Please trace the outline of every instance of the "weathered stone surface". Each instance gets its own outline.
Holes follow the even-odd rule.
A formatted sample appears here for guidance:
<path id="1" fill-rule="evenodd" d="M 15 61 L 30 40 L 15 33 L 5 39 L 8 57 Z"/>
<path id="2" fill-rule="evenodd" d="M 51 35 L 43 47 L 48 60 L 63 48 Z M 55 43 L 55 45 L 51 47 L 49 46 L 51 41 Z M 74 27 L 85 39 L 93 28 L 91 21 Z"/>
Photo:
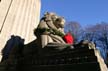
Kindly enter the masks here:
<path id="1" fill-rule="evenodd" d="M 35 39 L 35 37 L 33 33 L 34 28 L 36 28 L 39 22 L 40 12 L 40 4 L 41 6 L 40 0 L 1 0 L 0 5 L 0 52 L 4 46 L 5 46 L 6 42 L 11 36 L 11 35 L 15 35 L 20 36 L 20 37 L 25 39 L 25 44 Z M 1 53 L 0 55 L 0 60 L 1 58 Z"/>
<path id="2" fill-rule="evenodd" d="M 64 26 L 65 22 L 64 18 L 63 18 L 59 16 L 54 13 L 50 12 L 46 12 L 40 21 L 40 22 L 36 30 L 35 31 L 35 35 L 37 36 L 37 40 L 41 39 L 40 45 L 43 49 L 46 45 L 47 46 L 48 43 L 55 43 L 53 42 L 61 43 L 65 43 L 65 42 L 62 37 L 65 35 L 64 32 Z"/>

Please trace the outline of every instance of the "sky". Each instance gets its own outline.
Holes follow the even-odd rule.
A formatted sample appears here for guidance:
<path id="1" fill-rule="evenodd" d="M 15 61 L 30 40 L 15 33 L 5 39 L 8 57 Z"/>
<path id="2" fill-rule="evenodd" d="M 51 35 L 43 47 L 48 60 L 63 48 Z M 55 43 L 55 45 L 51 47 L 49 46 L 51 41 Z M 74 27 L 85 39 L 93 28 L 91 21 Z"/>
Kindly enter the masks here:
<path id="1" fill-rule="evenodd" d="M 78 22 L 83 26 L 93 25 L 94 24 L 104 22 L 108 22 L 108 0 L 41 0 L 41 18 L 45 12 L 54 12 L 59 15 L 64 17 L 66 20 L 66 22 L 74 21 Z"/>

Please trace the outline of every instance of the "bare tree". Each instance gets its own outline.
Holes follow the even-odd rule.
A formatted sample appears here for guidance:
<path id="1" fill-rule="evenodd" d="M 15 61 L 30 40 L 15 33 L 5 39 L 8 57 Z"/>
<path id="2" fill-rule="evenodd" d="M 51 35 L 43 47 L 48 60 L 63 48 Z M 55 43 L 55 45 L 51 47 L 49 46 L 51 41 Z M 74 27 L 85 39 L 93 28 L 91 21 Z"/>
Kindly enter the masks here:
<path id="1" fill-rule="evenodd" d="M 95 39 L 97 28 L 96 30 L 94 26 L 88 26 L 87 28 L 86 26 L 82 34 L 81 39 L 85 40 L 94 41 L 95 43 L 96 40 Z"/>
<path id="2" fill-rule="evenodd" d="M 85 31 L 82 38 L 84 39 L 88 39 L 88 40 L 96 42 L 98 47 L 100 47 L 103 51 L 102 55 L 103 53 L 103 57 L 105 60 L 105 62 L 107 57 L 106 53 L 107 55 L 108 43 L 108 23 L 102 22 L 100 23 L 99 23 L 93 26 L 91 26 L 85 29 Z"/>
<path id="3" fill-rule="evenodd" d="M 82 29 L 81 25 L 77 22 L 72 21 L 67 23 L 66 24 L 65 30 L 66 34 L 68 32 L 70 32 L 74 37 L 76 43 L 78 41 L 80 37 L 82 32 L 83 32 Z"/>
<path id="4" fill-rule="evenodd" d="M 96 26 L 99 26 L 98 31 L 97 38 L 96 36 L 98 43 L 99 41 L 101 43 L 100 48 L 101 46 L 104 50 L 105 55 L 104 56 L 105 61 L 106 61 L 107 55 L 108 43 L 108 24 L 104 22 L 101 23 Z"/>

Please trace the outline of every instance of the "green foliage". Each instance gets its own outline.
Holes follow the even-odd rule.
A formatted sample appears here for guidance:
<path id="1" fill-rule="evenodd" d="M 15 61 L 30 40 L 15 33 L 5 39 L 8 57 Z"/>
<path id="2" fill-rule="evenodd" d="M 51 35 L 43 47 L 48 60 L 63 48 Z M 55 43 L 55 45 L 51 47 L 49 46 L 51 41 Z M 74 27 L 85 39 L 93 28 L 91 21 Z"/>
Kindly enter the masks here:
<path id="1" fill-rule="evenodd" d="M 63 33 L 55 29 L 54 28 L 52 34 L 57 35 L 63 37 L 65 35 Z"/>
<path id="2" fill-rule="evenodd" d="M 63 33 L 55 29 L 42 28 L 38 28 L 34 30 L 34 33 L 35 35 L 40 34 L 40 35 L 46 32 L 48 32 L 50 34 L 57 35 L 63 37 L 65 35 Z"/>

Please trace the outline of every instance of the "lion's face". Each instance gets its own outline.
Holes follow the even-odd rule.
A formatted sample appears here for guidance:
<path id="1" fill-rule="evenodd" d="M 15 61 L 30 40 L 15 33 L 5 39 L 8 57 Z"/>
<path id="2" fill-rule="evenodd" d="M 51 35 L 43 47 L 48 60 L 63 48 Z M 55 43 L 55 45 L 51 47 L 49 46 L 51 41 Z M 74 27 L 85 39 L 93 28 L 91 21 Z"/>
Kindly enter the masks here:
<path id="1" fill-rule="evenodd" d="M 56 19 L 54 24 L 56 24 L 54 25 L 58 28 L 64 28 L 65 20 L 63 17 L 60 17 Z"/>

